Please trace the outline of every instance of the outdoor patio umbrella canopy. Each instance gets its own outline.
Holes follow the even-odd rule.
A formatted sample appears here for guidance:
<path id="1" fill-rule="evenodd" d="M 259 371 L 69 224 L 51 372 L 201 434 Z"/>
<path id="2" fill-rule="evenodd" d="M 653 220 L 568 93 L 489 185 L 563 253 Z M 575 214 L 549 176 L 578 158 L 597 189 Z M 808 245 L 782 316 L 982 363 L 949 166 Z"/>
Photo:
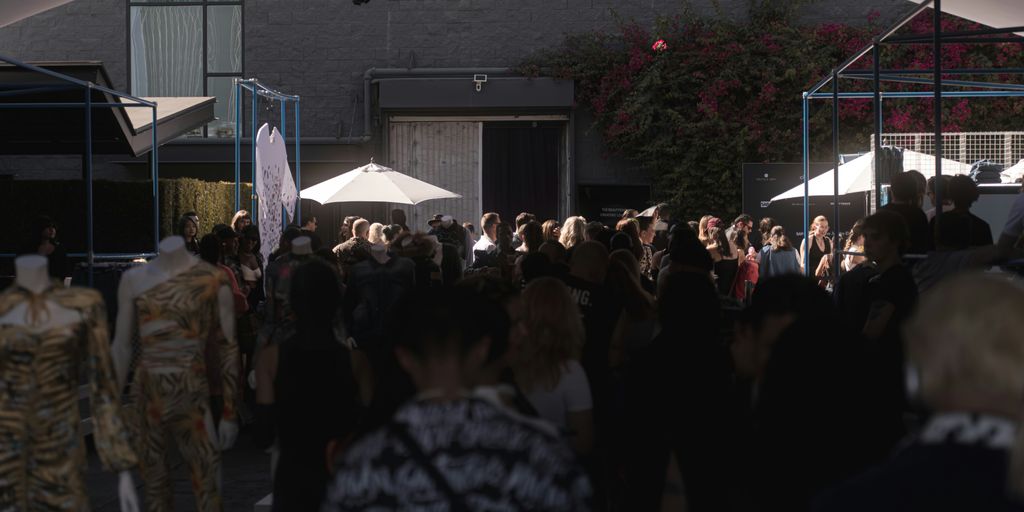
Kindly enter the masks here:
<path id="1" fill-rule="evenodd" d="M 859 192 L 866 192 L 872 190 L 872 182 L 874 152 L 869 152 L 839 166 L 839 182 L 838 195 L 842 195 Z M 908 150 L 903 150 L 903 171 L 916 170 L 927 176 L 934 175 L 934 156 Z M 830 170 L 810 180 L 808 184 L 808 197 L 833 196 L 835 188 L 833 175 L 834 171 Z M 942 159 L 942 165 L 943 173 L 949 175 L 966 174 L 970 173 L 971 165 L 947 159 Z M 772 201 L 804 197 L 804 185 L 802 184 L 772 198 Z"/>
<path id="2" fill-rule="evenodd" d="M 301 191 L 300 198 L 310 199 L 322 204 L 342 202 L 377 202 L 414 205 L 427 200 L 438 199 L 461 198 L 462 196 L 371 162 L 367 165 L 350 171 L 308 188 Z"/>

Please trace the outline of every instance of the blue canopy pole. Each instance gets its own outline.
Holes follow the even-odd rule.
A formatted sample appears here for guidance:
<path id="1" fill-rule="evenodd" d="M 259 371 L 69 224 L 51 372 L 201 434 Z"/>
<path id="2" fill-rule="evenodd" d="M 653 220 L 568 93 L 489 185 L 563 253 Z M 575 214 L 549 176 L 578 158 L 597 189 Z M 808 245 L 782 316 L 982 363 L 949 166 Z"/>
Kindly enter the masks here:
<path id="1" fill-rule="evenodd" d="M 839 98 L 839 78 L 838 71 L 833 69 L 833 118 L 832 122 L 833 134 L 833 173 L 834 189 L 833 200 L 834 228 L 836 236 L 833 237 L 832 250 L 833 254 L 831 263 L 833 287 L 833 291 L 838 283 L 838 276 L 839 246 L 841 235 L 841 225 L 839 199 Z"/>
<path id="2" fill-rule="evenodd" d="M 84 114 L 85 130 L 85 143 L 83 163 L 85 167 L 86 195 L 87 248 L 86 255 L 88 270 L 88 286 L 92 287 L 94 283 L 94 270 L 95 256 L 94 245 L 93 176 L 92 116 L 92 103 L 91 94 L 92 90 L 91 85 L 85 88 Z"/>
<path id="3" fill-rule="evenodd" d="M 803 143 L 803 182 L 804 186 L 803 209 L 803 226 L 809 226 L 809 101 L 808 94 L 804 93 L 802 102 L 803 106 L 802 121 Z M 808 263 L 809 257 L 809 251 L 804 250 L 804 267 L 805 275 L 809 275 Z M 805 232 L 805 241 L 807 234 Z"/>
<path id="4" fill-rule="evenodd" d="M 241 101 L 243 90 L 239 78 L 234 78 L 235 97 L 234 101 L 235 119 L 234 163 L 235 179 L 235 211 L 241 210 L 241 184 L 240 169 L 241 147 L 242 128 Z"/>
<path id="5" fill-rule="evenodd" d="M 157 108 L 155 105 L 151 107 L 152 113 L 152 147 L 150 156 L 151 170 L 151 177 L 153 184 L 152 192 L 153 202 L 154 253 L 159 253 L 160 229 L 159 179 L 158 162 L 159 157 L 158 151 L 157 116 Z"/>
<path id="6" fill-rule="evenodd" d="M 251 108 L 252 114 L 251 124 L 252 128 L 251 135 L 251 156 L 252 160 L 251 165 L 251 177 L 252 188 L 250 218 L 257 219 L 258 215 L 257 208 L 257 178 L 256 155 L 256 144 L 258 127 L 257 124 L 257 117 L 258 95 L 255 86 L 252 91 L 252 104 Z"/>
<path id="7" fill-rule="evenodd" d="M 296 95 L 295 102 L 295 159 L 296 165 L 295 176 L 295 180 L 297 191 L 301 193 L 301 169 L 300 146 L 300 99 Z M 297 197 L 296 212 L 295 216 L 298 222 L 301 222 L 302 217 L 301 210 L 301 197 Z"/>
<path id="8" fill-rule="evenodd" d="M 879 176 L 880 151 L 882 143 L 883 114 L 881 101 L 880 62 L 880 47 L 877 39 L 873 49 L 873 94 L 875 147 L 873 157 L 873 169 L 874 187 L 876 202 L 880 200 L 881 194 L 881 185 Z"/>

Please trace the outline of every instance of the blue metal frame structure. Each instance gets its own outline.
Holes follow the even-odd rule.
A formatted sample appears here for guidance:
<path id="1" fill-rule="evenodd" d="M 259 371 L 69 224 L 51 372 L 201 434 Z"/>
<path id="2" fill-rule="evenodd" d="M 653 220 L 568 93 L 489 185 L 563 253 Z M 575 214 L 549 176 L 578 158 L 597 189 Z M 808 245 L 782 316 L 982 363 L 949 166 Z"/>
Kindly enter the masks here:
<path id="1" fill-rule="evenodd" d="M 804 201 L 803 206 L 804 226 L 810 223 L 809 200 L 809 176 L 810 162 L 809 139 L 809 104 L 811 100 L 827 99 L 832 101 L 833 154 L 834 170 L 839 167 L 838 133 L 839 129 L 839 102 L 843 99 L 873 99 L 875 148 L 881 147 L 882 119 L 882 100 L 886 98 L 930 98 L 934 99 L 935 177 L 942 176 L 942 98 L 957 98 L 1024 97 L 1024 85 L 956 80 L 944 80 L 942 75 L 1024 74 L 1023 68 L 942 69 L 941 49 L 943 44 L 952 42 L 978 44 L 1005 43 L 1024 43 L 1024 38 L 1011 37 L 995 38 L 978 36 L 1007 35 L 1024 31 L 1024 26 L 943 33 L 941 27 L 941 0 L 923 0 L 920 4 L 862 49 L 847 59 L 802 95 L 803 112 L 802 116 Z M 881 70 L 881 47 L 886 44 L 919 44 L 930 42 L 933 48 L 933 68 L 928 70 Z M 916 34 L 893 36 L 897 31 L 929 7 L 933 9 L 933 30 L 931 36 Z M 873 87 L 871 92 L 840 92 L 839 83 L 841 78 L 872 79 Z M 932 91 L 882 91 L 881 82 L 896 82 L 932 85 Z M 833 197 L 835 225 L 840 227 L 839 216 L 838 171 L 834 173 Z M 849 70 L 848 68 L 871 52 L 873 59 L 871 70 Z M 875 150 L 876 196 L 881 193 L 878 177 L 879 152 Z M 983 88 L 995 90 L 943 90 L 943 85 L 968 88 Z M 833 246 L 833 261 L 838 261 L 841 251 L 837 238 Z M 808 275 L 812 270 L 807 260 L 809 251 L 805 251 L 804 269 Z M 823 87 L 832 83 L 832 92 L 822 92 Z M 941 191 L 936 188 L 936 202 L 941 203 Z M 912 75 L 931 75 L 931 79 L 917 78 Z M 833 272 L 833 279 L 838 280 L 838 272 Z"/>
<path id="2" fill-rule="evenodd" d="M 255 140 L 258 129 L 258 100 L 260 96 L 280 103 L 281 115 L 281 126 L 279 130 L 282 136 L 287 140 L 287 127 L 286 106 L 289 101 L 294 103 L 295 141 L 295 179 L 296 187 L 301 189 L 301 166 L 300 97 L 296 95 L 288 95 L 269 88 L 256 79 L 235 79 L 235 115 L 236 119 L 235 138 L 235 211 L 241 209 L 241 142 L 243 137 L 242 112 L 242 101 L 243 89 L 251 92 L 251 181 L 253 189 L 251 203 L 250 215 L 255 219 L 258 215 L 258 198 L 255 192 L 257 181 L 256 156 L 256 145 Z M 301 200 L 297 199 L 295 219 L 301 219 Z"/>
<path id="3" fill-rule="evenodd" d="M 9 109 L 83 109 L 85 120 L 83 129 L 85 146 L 83 150 L 83 161 L 86 189 L 86 203 L 87 245 L 85 253 L 71 253 L 67 256 L 86 258 L 88 269 L 88 286 L 94 285 L 94 268 L 96 260 L 118 260 L 154 257 L 158 251 L 159 241 L 159 189 L 157 119 L 157 104 L 131 95 L 30 64 L 8 57 L 0 55 L 0 61 L 22 69 L 42 74 L 65 82 L 69 88 L 80 88 L 84 93 L 83 102 L 44 102 L 0 103 L 0 110 Z M 154 249 L 152 253 L 96 253 L 94 245 L 92 111 L 97 108 L 124 108 L 135 107 L 150 108 L 152 113 L 152 145 L 150 157 L 151 176 L 152 182 Z M 93 102 L 92 91 L 99 91 L 129 102 Z M 23 94 L 53 90 L 55 86 L 43 86 L 23 89 L 15 92 Z M 2 256 L 13 257 L 13 253 Z"/>

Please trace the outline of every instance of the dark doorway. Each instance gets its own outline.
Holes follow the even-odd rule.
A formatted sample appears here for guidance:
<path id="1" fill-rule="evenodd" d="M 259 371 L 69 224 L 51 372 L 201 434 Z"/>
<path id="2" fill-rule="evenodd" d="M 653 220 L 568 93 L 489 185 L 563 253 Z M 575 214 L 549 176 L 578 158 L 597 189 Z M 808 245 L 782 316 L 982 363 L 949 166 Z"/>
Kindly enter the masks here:
<path id="1" fill-rule="evenodd" d="M 559 187 L 564 123 L 554 122 L 494 122 L 483 124 L 482 208 L 484 212 L 498 212 L 504 221 L 511 222 L 519 212 L 529 212 L 535 214 L 541 223 L 546 219 L 558 219 Z"/>

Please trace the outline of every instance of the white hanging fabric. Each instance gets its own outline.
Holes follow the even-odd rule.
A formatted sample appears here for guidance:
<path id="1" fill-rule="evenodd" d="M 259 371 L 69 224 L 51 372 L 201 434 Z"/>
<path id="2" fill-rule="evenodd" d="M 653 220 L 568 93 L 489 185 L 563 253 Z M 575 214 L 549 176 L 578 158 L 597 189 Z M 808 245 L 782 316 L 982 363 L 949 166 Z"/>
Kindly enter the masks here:
<path id="1" fill-rule="evenodd" d="M 295 204 L 297 197 L 296 187 L 290 169 L 284 139 L 278 131 L 265 123 L 259 129 L 256 139 L 256 160 L 257 174 L 256 193 L 259 199 L 258 219 L 261 242 L 261 251 L 264 261 L 268 261 L 270 254 L 279 243 L 282 232 L 282 207 L 287 208 L 287 216 L 289 220 L 294 216 Z"/>

